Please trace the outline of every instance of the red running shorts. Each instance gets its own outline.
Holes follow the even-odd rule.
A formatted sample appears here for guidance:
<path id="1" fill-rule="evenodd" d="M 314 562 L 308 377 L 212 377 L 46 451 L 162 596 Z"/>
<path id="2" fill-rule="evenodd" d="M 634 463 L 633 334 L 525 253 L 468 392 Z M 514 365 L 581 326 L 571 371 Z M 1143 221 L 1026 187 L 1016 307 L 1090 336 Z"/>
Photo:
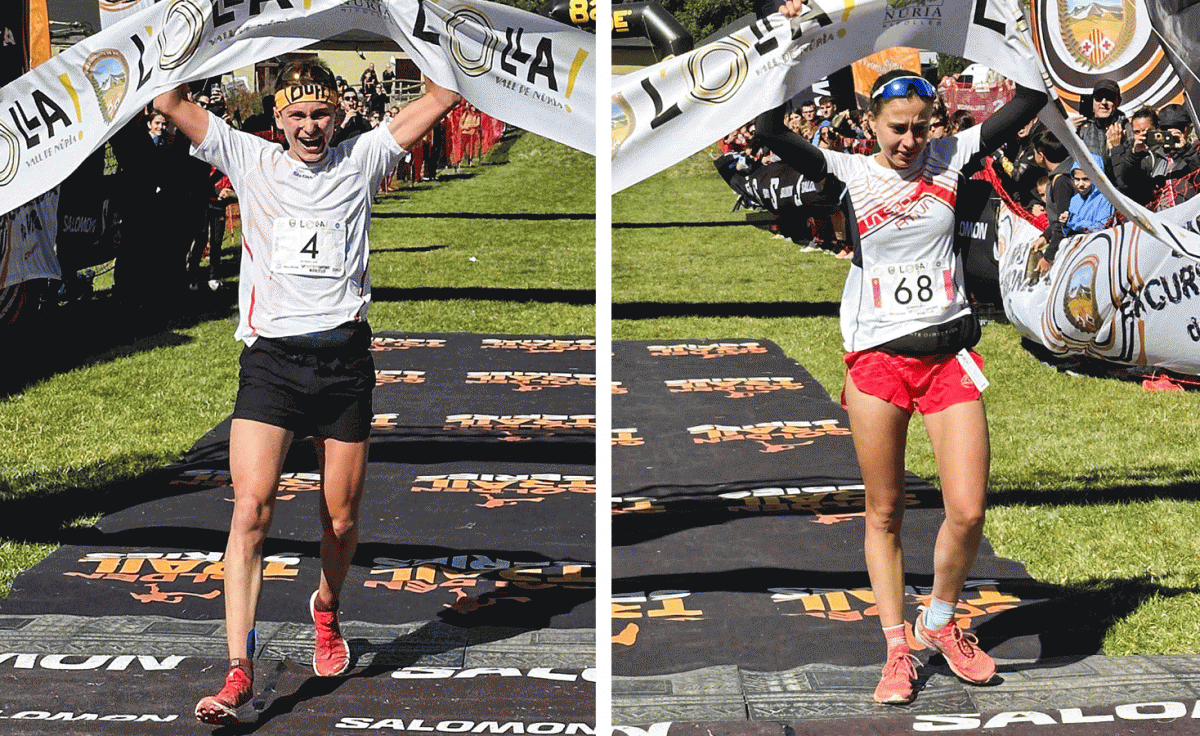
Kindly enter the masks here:
<path id="1" fill-rule="evenodd" d="M 844 357 L 849 377 L 860 391 L 888 402 L 910 413 L 916 410 L 923 414 L 933 414 L 953 405 L 980 399 L 980 392 L 955 355 L 901 356 L 879 350 L 868 350 L 846 353 Z M 982 357 L 973 351 L 967 351 L 981 370 L 984 362 Z M 846 407 L 844 388 L 840 402 Z"/>

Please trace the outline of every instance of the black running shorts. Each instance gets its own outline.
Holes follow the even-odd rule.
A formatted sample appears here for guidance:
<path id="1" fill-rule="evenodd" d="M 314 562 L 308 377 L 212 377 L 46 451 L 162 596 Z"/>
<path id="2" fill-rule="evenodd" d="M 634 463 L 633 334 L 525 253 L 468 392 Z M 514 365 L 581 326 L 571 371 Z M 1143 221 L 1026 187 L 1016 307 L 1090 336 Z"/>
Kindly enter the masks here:
<path id="1" fill-rule="evenodd" d="M 326 348 L 299 347 L 288 344 L 288 339 L 259 338 L 241 352 L 238 396 L 232 417 L 261 422 L 293 431 L 298 436 L 326 437 L 346 442 L 360 442 L 368 439 L 373 416 L 371 399 L 375 381 L 374 362 L 369 350 L 371 330 L 364 322 L 354 327 L 352 338 L 344 345 Z"/>

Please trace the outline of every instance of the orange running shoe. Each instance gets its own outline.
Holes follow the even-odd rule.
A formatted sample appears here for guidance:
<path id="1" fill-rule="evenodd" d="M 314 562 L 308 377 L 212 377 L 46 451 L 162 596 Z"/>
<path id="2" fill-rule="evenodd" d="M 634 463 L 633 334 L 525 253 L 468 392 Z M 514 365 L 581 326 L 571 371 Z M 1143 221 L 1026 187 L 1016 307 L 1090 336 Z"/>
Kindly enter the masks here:
<path id="1" fill-rule="evenodd" d="M 914 625 L 914 632 L 917 639 L 927 646 L 941 653 L 945 658 L 950 668 L 960 679 L 977 684 L 987 683 L 995 674 L 995 661 L 977 646 L 977 639 L 973 634 L 963 632 L 953 620 L 939 629 L 929 629 L 924 624 L 924 609 L 921 610 Z"/>
<path id="2" fill-rule="evenodd" d="M 912 702 L 915 696 L 916 666 L 920 662 L 906 649 L 897 649 L 890 653 L 888 659 L 883 668 L 880 681 L 874 692 L 875 702 L 887 704 L 906 704 Z"/>
<path id="3" fill-rule="evenodd" d="M 238 709 L 250 702 L 253 695 L 253 681 L 240 666 L 231 666 L 226 676 L 224 685 L 217 695 L 203 698 L 197 703 L 194 713 L 197 720 L 205 724 L 221 726 L 233 726 L 242 722 L 237 713 Z"/>
<path id="4" fill-rule="evenodd" d="M 314 592 L 310 600 L 310 611 L 315 627 L 315 648 L 313 658 L 313 669 L 318 676 L 329 677 L 342 675 L 350 668 L 350 653 L 348 645 L 341 634 L 336 611 L 326 612 L 318 611 L 315 606 L 318 592 Z"/>

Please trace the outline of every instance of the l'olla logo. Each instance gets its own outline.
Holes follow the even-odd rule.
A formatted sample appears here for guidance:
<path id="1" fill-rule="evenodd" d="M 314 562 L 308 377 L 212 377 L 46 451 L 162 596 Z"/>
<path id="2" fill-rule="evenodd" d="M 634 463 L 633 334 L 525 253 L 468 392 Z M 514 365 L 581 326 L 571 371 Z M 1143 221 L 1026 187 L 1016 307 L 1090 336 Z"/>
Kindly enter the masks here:
<path id="1" fill-rule="evenodd" d="M 698 101 L 713 104 L 719 104 L 729 99 L 736 94 L 745 81 L 749 67 L 748 51 L 750 45 L 735 36 L 713 42 L 703 50 L 688 57 L 685 68 L 690 82 L 690 95 Z"/>
<path id="2" fill-rule="evenodd" d="M 0 122 L 0 187 L 12 182 L 16 176 L 20 165 L 20 150 L 17 135 L 4 124 Z"/>
<path id="3" fill-rule="evenodd" d="M 488 18 L 476 8 L 461 6 L 450 15 L 446 22 L 451 42 L 451 55 L 457 66 L 466 74 L 473 77 L 480 76 L 490 71 L 498 40 Z M 477 56 L 472 57 L 468 51 L 477 51 Z"/>
<path id="4" fill-rule="evenodd" d="M 160 56 L 159 66 L 163 71 L 177 69 L 191 59 L 201 42 L 205 24 L 212 5 L 205 3 L 201 5 L 195 0 L 172 0 L 163 17 L 163 27 L 159 37 Z"/>

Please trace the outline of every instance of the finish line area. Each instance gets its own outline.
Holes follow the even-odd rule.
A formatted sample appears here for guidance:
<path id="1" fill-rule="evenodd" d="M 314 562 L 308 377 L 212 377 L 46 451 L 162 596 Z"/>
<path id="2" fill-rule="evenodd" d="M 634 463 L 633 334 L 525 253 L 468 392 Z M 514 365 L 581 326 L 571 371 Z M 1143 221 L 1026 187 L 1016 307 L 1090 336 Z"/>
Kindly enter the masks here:
<path id="1" fill-rule="evenodd" d="M 911 621 L 931 593 L 933 541 L 943 517 L 940 492 L 910 472 L 904 534 L 908 639 L 920 662 L 917 700 L 907 706 L 884 706 L 872 701 L 885 650 L 863 558 L 863 492 L 845 413 L 805 369 L 767 340 L 730 339 L 614 342 L 612 691 L 614 732 L 628 736 L 692 734 L 859 734 L 981 730 L 1005 734 L 1193 733 L 1200 725 L 1200 657 L 1105 657 L 1101 648 L 1106 629 L 1133 604 L 1105 594 L 1034 581 L 1020 564 L 997 555 L 985 538 L 965 587 L 956 616 L 968 618 L 982 648 L 998 660 L 998 676 L 987 686 L 964 685 L 911 635 Z"/>
<path id="2" fill-rule="evenodd" d="M 319 575 L 318 474 L 312 444 L 301 438 L 292 445 L 276 497 L 274 524 L 268 539 L 258 625 L 254 721 L 218 732 L 314 734 L 346 729 L 418 733 L 592 733 L 594 729 L 594 339 L 577 337 L 382 333 L 373 338 L 376 375 L 374 432 L 361 516 L 362 533 L 343 596 L 341 619 L 354 667 L 345 678 L 318 678 L 311 673 L 312 629 L 307 603 Z M 196 733 L 192 707 L 218 685 L 228 663 L 224 636 L 223 553 L 233 498 L 228 471 L 228 419 L 199 440 L 181 463 L 131 483 L 129 507 L 109 515 L 18 577 L 8 598 L 0 603 L 0 715 L 5 733 Z"/>

